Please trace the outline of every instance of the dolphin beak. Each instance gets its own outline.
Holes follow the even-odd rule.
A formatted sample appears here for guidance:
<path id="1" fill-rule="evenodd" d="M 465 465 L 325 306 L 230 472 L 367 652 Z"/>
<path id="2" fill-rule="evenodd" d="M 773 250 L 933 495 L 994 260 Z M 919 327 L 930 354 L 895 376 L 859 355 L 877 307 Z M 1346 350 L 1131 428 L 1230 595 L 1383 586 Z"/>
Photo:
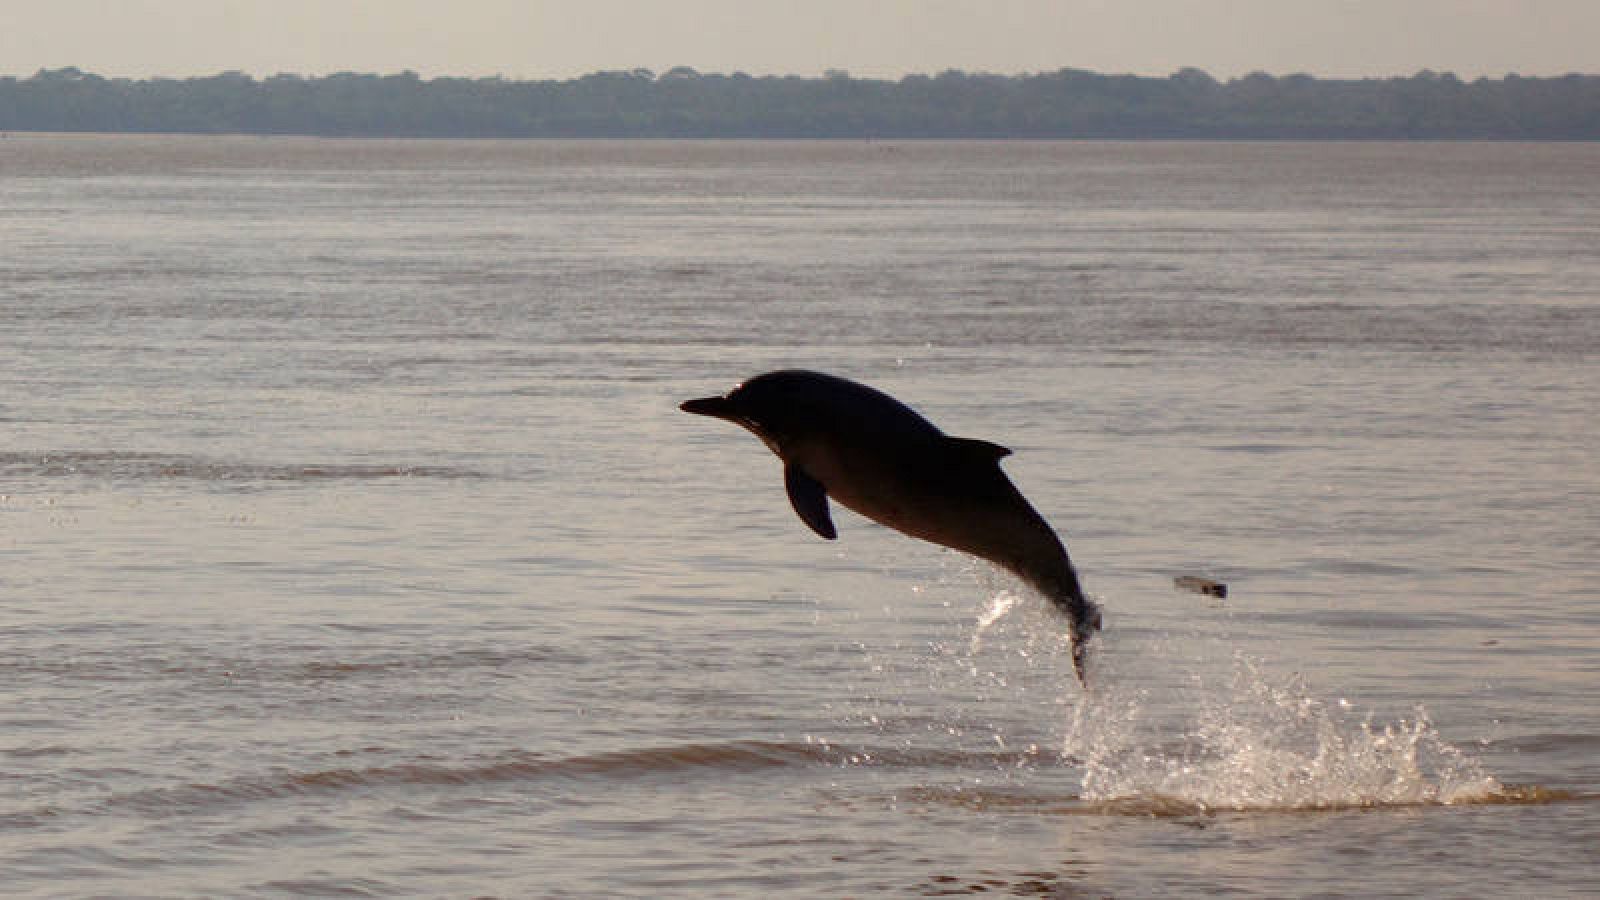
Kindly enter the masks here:
<path id="1" fill-rule="evenodd" d="M 715 396 L 690 400 L 683 403 L 679 407 L 682 411 L 694 414 L 714 417 L 736 422 L 741 421 L 732 401 L 722 396 Z"/>

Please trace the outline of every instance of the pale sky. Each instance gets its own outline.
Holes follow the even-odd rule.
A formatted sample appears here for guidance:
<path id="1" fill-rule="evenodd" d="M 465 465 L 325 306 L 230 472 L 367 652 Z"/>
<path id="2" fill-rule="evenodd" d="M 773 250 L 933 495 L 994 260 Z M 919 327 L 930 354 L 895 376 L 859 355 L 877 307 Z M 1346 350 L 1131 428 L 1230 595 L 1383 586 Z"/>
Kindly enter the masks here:
<path id="1" fill-rule="evenodd" d="M 598 70 L 690 66 L 702 72 L 815 75 L 838 68 L 858 76 L 889 77 L 954 69 L 1010 74 L 1071 68 L 1161 76 L 1191 65 L 1224 79 L 1256 71 L 1338 77 L 1409 75 L 1424 68 L 1470 77 L 1600 73 L 1600 0 L 0 0 L 0 74 L 27 76 L 40 68 L 75 67 L 105 76 L 192 76 L 237 69 L 254 75 L 416 71 L 425 77 L 444 75 L 568 78 Z"/>

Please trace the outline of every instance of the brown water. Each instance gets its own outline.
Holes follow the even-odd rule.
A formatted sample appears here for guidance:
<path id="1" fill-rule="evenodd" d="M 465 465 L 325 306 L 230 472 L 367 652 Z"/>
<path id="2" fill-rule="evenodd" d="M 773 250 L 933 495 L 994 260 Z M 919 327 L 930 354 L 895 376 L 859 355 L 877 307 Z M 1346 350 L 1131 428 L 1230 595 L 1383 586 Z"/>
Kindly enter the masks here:
<path id="1" fill-rule="evenodd" d="M 1600 471 L 1594 398 L 1600 389 L 1600 148 L 1583 145 L 449 143 L 10 135 L 0 152 L 0 882 L 12 896 L 1496 896 L 1592 896 L 1600 879 Z M 1007 471 L 1065 537 L 1106 617 L 1085 693 L 1076 683 L 1058 619 L 1009 579 L 836 510 L 840 541 L 820 542 L 789 512 L 776 460 L 746 434 L 677 412 L 676 403 L 790 364 L 838 372 L 890 390 L 951 432 L 1011 445 Z M 1172 576 L 1200 573 L 1229 582 L 1227 601 L 1174 591 Z"/>

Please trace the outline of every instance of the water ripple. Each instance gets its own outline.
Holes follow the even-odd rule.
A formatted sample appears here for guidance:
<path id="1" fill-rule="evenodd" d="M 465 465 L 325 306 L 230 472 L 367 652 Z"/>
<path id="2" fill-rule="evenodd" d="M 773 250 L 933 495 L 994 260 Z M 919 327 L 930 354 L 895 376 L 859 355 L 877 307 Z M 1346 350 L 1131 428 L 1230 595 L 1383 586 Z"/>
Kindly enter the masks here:
<path id="1" fill-rule="evenodd" d="M 32 478 L 45 477 L 77 477 L 136 481 L 167 479 L 185 479 L 212 482 L 312 482 L 343 479 L 362 480 L 393 478 L 482 478 L 485 474 L 473 470 L 450 466 L 374 463 L 268 463 L 215 459 L 177 454 L 118 451 L 81 451 L 57 453 L 0 453 L 0 477 Z"/>

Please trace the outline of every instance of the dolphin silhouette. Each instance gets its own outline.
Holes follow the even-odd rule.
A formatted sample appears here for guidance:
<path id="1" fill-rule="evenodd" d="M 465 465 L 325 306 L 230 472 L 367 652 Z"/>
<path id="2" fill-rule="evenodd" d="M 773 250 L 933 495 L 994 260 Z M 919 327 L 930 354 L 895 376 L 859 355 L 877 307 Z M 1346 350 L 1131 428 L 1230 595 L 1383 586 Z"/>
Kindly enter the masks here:
<path id="1" fill-rule="evenodd" d="M 903 403 L 871 387 L 832 375 L 802 370 L 785 370 L 758 375 L 724 395 L 690 400 L 679 406 L 685 412 L 724 419 L 752 431 L 783 461 L 786 490 L 795 512 L 815 532 L 830 541 L 838 536 L 827 505 L 829 497 L 867 518 L 908 535 L 983 558 L 1018 576 L 1045 596 L 1069 619 L 1076 672 L 1083 681 L 1085 644 L 1102 623 L 1098 607 L 1085 596 L 1062 541 L 1001 470 L 998 462 L 1012 451 L 989 441 L 950 437 Z"/>

